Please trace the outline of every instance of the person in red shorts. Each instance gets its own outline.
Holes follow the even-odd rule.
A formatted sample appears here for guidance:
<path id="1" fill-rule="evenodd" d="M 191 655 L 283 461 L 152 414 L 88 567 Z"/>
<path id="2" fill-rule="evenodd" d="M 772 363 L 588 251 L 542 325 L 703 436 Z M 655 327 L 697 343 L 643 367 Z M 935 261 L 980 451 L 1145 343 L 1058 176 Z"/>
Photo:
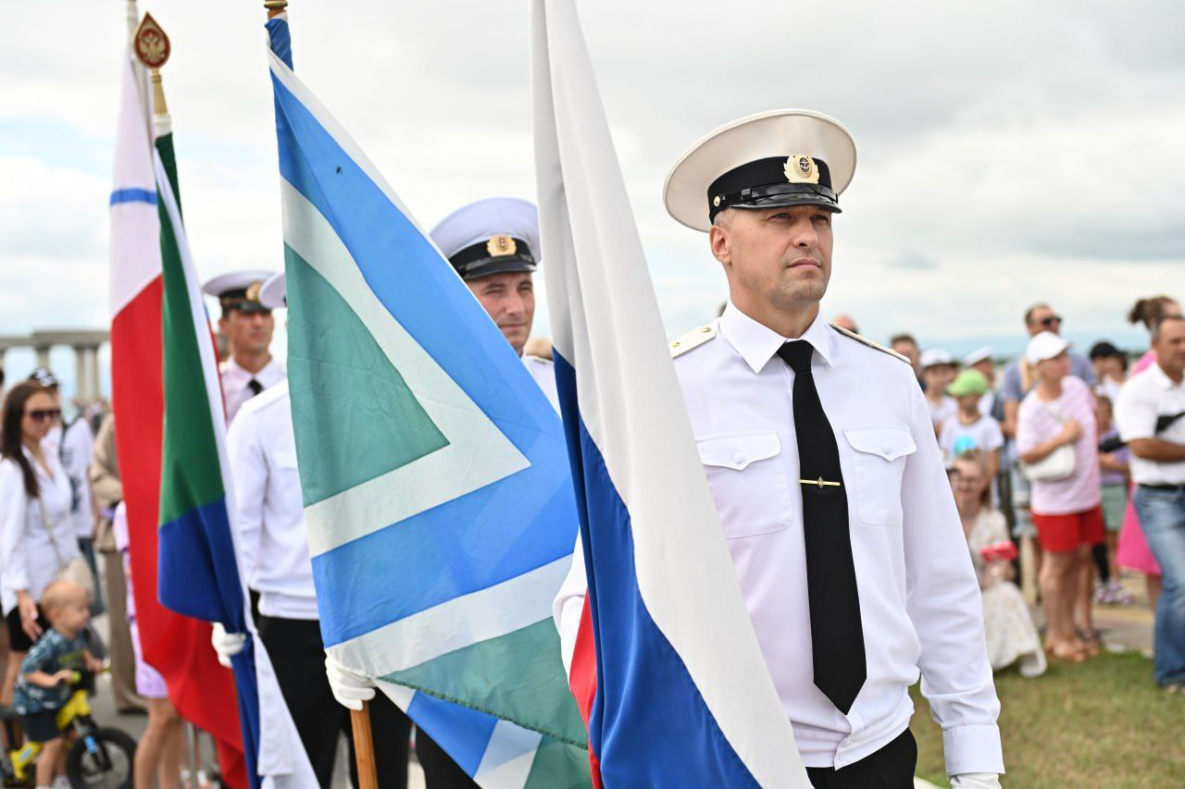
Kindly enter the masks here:
<path id="1" fill-rule="evenodd" d="M 1067 341 L 1049 331 L 1032 337 L 1024 355 L 1034 371 L 1037 384 L 1021 403 L 1018 414 L 1017 447 L 1023 469 L 1032 482 L 1031 511 L 1045 559 L 1042 564 L 1039 583 L 1047 619 L 1047 648 L 1052 658 L 1080 662 L 1097 653 L 1098 645 L 1091 619 L 1091 547 L 1104 540 L 1094 395 L 1088 385 L 1070 375 Z M 1080 638 L 1074 627 L 1074 612 L 1077 605 L 1087 639 Z"/>

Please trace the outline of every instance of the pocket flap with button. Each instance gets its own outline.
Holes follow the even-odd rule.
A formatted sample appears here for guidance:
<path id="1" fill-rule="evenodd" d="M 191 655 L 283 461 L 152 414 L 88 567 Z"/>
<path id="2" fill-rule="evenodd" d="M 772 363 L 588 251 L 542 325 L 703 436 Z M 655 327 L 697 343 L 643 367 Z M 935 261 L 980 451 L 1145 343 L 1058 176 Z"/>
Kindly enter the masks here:
<path id="1" fill-rule="evenodd" d="M 858 452 L 876 455 L 889 462 L 916 452 L 917 446 L 906 427 L 885 426 L 883 427 L 866 427 L 845 429 L 844 434 L 852 448 Z"/>
<path id="2" fill-rule="evenodd" d="M 780 442 L 776 433 L 752 433 L 748 434 L 736 434 L 698 439 L 697 445 L 701 461 L 705 465 L 729 468 L 738 471 L 743 470 L 752 463 L 774 457 L 780 452 Z"/>

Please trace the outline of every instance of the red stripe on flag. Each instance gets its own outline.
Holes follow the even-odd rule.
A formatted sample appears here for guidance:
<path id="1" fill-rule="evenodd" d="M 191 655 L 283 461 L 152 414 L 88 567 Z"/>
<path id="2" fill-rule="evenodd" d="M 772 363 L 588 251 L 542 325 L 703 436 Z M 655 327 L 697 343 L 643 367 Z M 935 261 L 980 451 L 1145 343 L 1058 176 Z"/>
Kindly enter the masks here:
<path id="1" fill-rule="evenodd" d="M 115 414 L 117 452 L 128 518 L 131 569 L 133 575 L 136 612 L 145 660 L 165 677 L 171 699 L 181 716 L 218 739 L 221 764 L 226 781 L 236 787 L 247 787 L 242 755 L 242 743 L 232 673 L 219 665 L 210 643 L 210 624 L 171 613 L 160 604 L 157 595 L 158 529 L 163 417 L 162 361 L 162 279 L 158 276 L 115 316 L 111 330 L 113 407 Z"/>
<path id="2" fill-rule="evenodd" d="M 569 677 L 569 684 L 587 729 L 596 693 L 596 659 L 589 600 L 586 593 L 573 653 Z M 598 789 L 603 788 L 597 755 L 593 750 L 590 738 L 589 748 L 590 770 L 594 786 Z"/>

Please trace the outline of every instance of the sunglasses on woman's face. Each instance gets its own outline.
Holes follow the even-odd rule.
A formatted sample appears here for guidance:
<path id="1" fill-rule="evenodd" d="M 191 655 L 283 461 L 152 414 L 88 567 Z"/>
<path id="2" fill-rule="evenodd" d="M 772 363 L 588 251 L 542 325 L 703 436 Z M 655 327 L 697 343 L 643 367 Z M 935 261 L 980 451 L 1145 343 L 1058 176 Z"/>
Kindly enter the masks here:
<path id="1" fill-rule="evenodd" d="M 35 410 L 27 411 L 26 415 L 34 421 L 39 423 L 47 421 L 56 421 L 61 415 L 61 409 L 37 409 Z"/>

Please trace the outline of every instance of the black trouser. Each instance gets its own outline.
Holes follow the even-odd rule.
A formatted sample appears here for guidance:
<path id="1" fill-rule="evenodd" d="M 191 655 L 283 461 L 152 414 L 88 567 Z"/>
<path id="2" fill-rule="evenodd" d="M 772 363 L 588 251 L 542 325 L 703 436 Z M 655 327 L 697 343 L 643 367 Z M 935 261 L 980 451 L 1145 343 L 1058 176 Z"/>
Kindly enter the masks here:
<path id="1" fill-rule="evenodd" d="M 280 688 L 321 787 L 330 788 L 339 735 L 344 732 L 350 741 L 350 775 L 356 787 L 357 781 L 350 713 L 334 700 L 325 672 L 325 654 L 318 621 L 284 619 L 259 615 L 258 629 L 274 668 Z M 405 789 L 407 785 L 410 721 L 402 711 L 379 691 L 369 705 L 380 789 Z"/>
<path id="2" fill-rule="evenodd" d="M 419 762 L 424 771 L 427 789 L 477 789 L 478 784 L 464 772 L 444 750 L 421 729 L 416 730 L 416 751 Z"/>
<path id="3" fill-rule="evenodd" d="M 917 745 L 910 731 L 906 729 L 901 735 L 879 750 L 861 760 L 838 770 L 834 768 L 806 768 L 813 788 L 819 789 L 913 789 L 917 757 Z"/>

